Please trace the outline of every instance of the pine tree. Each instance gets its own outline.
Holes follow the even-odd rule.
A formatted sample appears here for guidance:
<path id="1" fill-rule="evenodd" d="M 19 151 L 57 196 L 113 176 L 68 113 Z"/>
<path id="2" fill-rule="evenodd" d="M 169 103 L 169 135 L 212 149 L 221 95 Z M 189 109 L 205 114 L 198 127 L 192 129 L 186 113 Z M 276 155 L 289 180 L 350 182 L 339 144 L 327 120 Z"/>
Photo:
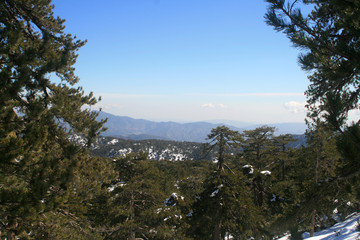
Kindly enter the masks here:
<path id="1" fill-rule="evenodd" d="M 174 211 L 170 211 L 170 207 L 165 207 L 164 203 L 167 196 L 162 190 L 163 182 L 167 180 L 164 175 L 156 168 L 155 161 L 148 160 L 147 153 L 131 153 L 125 157 L 116 159 L 116 170 L 118 173 L 118 177 L 109 188 L 111 192 L 109 199 L 105 201 L 104 212 L 99 212 L 103 215 L 104 223 L 104 227 L 108 229 L 106 239 L 126 239 L 133 240 L 137 237 L 148 238 L 165 239 L 173 239 L 168 236 L 176 235 L 175 231 L 172 227 L 178 224 L 180 219 L 176 219 Z M 163 220 L 166 218 L 172 216 L 168 222 Z M 169 208 L 168 212 L 165 208 Z"/>
<path id="2" fill-rule="evenodd" d="M 269 7 L 265 17 L 267 23 L 275 28 L 275 30 L 284 32 L 295 46 L 305 51 L 299 56 L 299 62 L 304 70 L 309 72 L 310 84 L 306 93 L 308 100 L 309 118 L 317 118 L 328 123 L 333 130 L 341 134 L 338 147 L 345 147 L 341 152 L 345 153 L 349 150 L 342 143 L 342 139 L 347 138 L 347 145 L 353 145 L 352 149 L 360 149 L 360 138 L 354 132 L 359 131 L 360 127 L 359 119 L 350 124 L 346 122 L 348 114 L 351 110 L 359 109 L 360 85 L 360 70 L 358 66 L 360 62 L 359 33 L 360 17 L 360 5 L 358 1 L 324 0 L 307 1 L 281 0 L 267 0 Z M 359 174 L 358 168 L 349 168 L 340 177 L 348 177 Z M 344 154 L 343 156 L 349 162 L 353 161 Z M 306 8 L 307 15 L 301 11 Z"/>
<path id="3" fill-rule="evenodd" d="M 204 191 L 198 197 L 193 206 L 193 212 L 190 223 L 191 236 L 195 239 L 208 239 L 221 240 L 230 235 L 237 239 L 247 239 L 253 236 L 260 236 L 261 231 L 265 226 L 261 212 L 254 204 L 249 194 L 249 189 L 246 185 L 244 176 L 240 172 L 223 171 L 217 170 L 207 178 L 204 184 Z"/>
<path id="4" fill-rule="evenodd" d="M 278 163 L 280 170 L 279 172 L 281 177 L 279 178 L 283 181 L 285 180 L 287 173 L 287 168 L 286 163 L 290 161 L 291 159 L 291 149 L 289 149 L 288 144 L 293 141 L 295 141 L 293 137 L 289 134 L 283 134 L 285 135 L 280 135 L 276 137 L 273 137 L 273 141 L 275 145 L 276 149 L 275 156 L 275 161 Z"/>
<path id="5" fill-rule="evenodd" d="M 243 136 L 244 140 L 242 143 L 244 158 L 252 164 L 256 169 L 260 170 L 267 166 L 267 164 L 270 162 L 265 160 L 270 158 L 267 157 L 272 153 L 274 149 L 274 145 L 272 140 L 275 129 L 274 127 L 264 126 L 251 130 L 247 130 L 243 132 Z"/>
<path id="6" fill-rule="evenodd" d="M 193 206 L 193 213 L 190 222 L 190 235 L 196 239 L 206 239 L 221 240 L 230 235 L 238 239 L 257 235 L 264 226 L 262 220 L 262 215 L 251 199 L 245 178 L 239 171 L 232 170 L 225 162 L 229 160 L 231 155 L 230 149 L 234 151 L 242 139 L 239 133 L 224 126 L 219 126 L 211 131 L 208 136 L 210 149 L 216 149 L 218 163 L 215 171 L 209 175 L 204 184 L 204 189 L 198 197 Z"/>
<path id="7" fill-rule="evenodd" d="M 310 151 L 310 162 L 312 165 L 312 173 L 313 179 L 310 179 L 309 185 L 309 189 L 314 189 L 314 191 L 319 191 L 318 186 L 323 182 L 329 181 L 329 179 L 333 179 L 335 176 L 335 170 L 337 166 L 336 164 L 340 157 L 336 147 L 335 138 L 332 132 L 328 129 L 320 121 L 314 126 L 310 126 L 308 133 L 308 146 L 307 151 Z M 311 213 L 311 228 L 310 235 L 313 236 L 315 231 L 316 215 L 318 215 L 319 209 L 323 208 L 310 203 L 309 205 L 313 205 L 313 209 Z M 317 201 L 320 202 L 322 198 L 327 198 L 323 191 L 323 196 L 317 198 Z M 311 198 L 307 200 L 311 203 Z M 309 194 L 312 191 L 308 191 Z M 331 195 L 327 197 L 331 197 Z"/>
<path id="8" fill-rule="evenodd" d="M 309 112 L 308 116 L 309 122 L 321 127 L 313 132 L 313 138 L 319 140 L 309 148 L 313 151 L 308 159 L 315 158 L 316 162 L 313 182 L 317 182 L 323 178 L 320 170 L 330 169 L 321 165 L 328 166 L 334 162 L 329 158 L 326 162 L 322 161 L 324 155 L 325 143 L 331 141 L 323 136 L 318 135 L 324 127 L 333 131 L 330 139 L 337 142 L 326 152 L 337 151 L 341 153 L 341 158 L 336 161 L 335 169 L 331 168 L 332 174 L 332 180 L 320 188 L 315 186 L 309 188 L 305 193 L 307 200 L 321 193 L 328 196 L 330 192 L 338 197 L 337 201 L 342 202 L 338 199 L 360 198 L 359 189 L 352 186 L 357 185 L 360 179 L 359 161 L 360 137 L 360 119 L 356 119 L 351 124 L 348 120 L 348 115 L 351 110 L 359 110 L 360 84 L 360 71 L 358 67 L 360 62 L 359 33 L 360 17 L 360 6 L 359 1 L 321 0 L 308 1 L 284 0 L 267 0 L 269 7 L 265 17 L 268 24 L 272 26 L 278 31 L 284 32 L 295 46 L 303 51 L 299 57 L 299 62 L 304 70 L 309 73 L 310 84 L 306 92 Z M 319 210 L 319 207 L 334 207 L 332 202 L 328 201 L 311 208 Z M 313 218 L 317 212 L 313 211 Z M 312 221 L 314 226 L 314 217 Z M 347 193 L 342 190 L 346 189 Z"/>
<path id="9" fill-rule="evenodd" d="M 82 107 L 94 105 L 97 101 L 92 94 L 86 95 L 81 87 L 73 87 L 79 80 L 74 73 L 74 64 L 77 58 L 76 51 L 86 42 L 78 40 L 64 32 L 64 20 L 54 17 L 50 0 L 2 0 L 0 4 L 0 79 L 0 156 L 1 160 L 0 177 L 0 215 L 1 223 L 0 227 L 1 237 L 5 236 L 9 239 L 28 237 L 35 230 L 34 225 L 39 225 L 43 220 L 43 213 L 50 213 L 54 214 L 59 205 L 67 201 L 67 192 L 71 187 L 71 181 L 79 159 L 87 156 L 87 150 L 68 140 L 68 135 L 77 133 L 86 137 L 88 147 L 101 130 L 103 122 L 95 121 L 98 114 Z"/>
<path id="10" fill-rule="evenodd" d="M 217 168 L 223 170 L 225 165 L 224 160 L 225 162 L 226 155 L 228 152 L 229 148 L 233 147 L 234 148 L 241 139 L 241 138 L 240 134 L 236 131 L 230 130 L 228 127 L 224 126 L 219 126 L 219 127 L 212 129 L 207 139 L 211 142 L 208 143 L 207 150 L 209 152 L 216 148 L 217 152 Z"/>
<path id="11" fill-rule="evenodd" d="M 336 145 L 336 137 L 332 131 L 323 123 L 319 121 L 316 125 L 310 125 L 307 134 L 307 147 L 299 149 L 294 157 L 296 161 L 291 161 L 288 178 L 284 181 L 276 183 L 273 188 L 278 197 L 284 199 L 282 203 L 283 214 L 277 220 L 274 224 L 274 227 L 283 228 L 282 231 L 291 230 L 293 235 L 297 235 L 299 232 L 308 231 L 313 235 L 316 230 L 317 226 L 324 227 L 331 222 L 332 211 L 340 205 L 336 202 L 343 202 L 342 197 L 344 192 L 336 180 L 336 169 L 340 159 L 340 155 L 337 150 Z M 277 197 L 275 203 L 279 201 Z"/>
<path id="12" fill-rule="evenodd" d="M 347 107 L 346 111 L 356 108 L 359 98 L 359 83 L 358 79 L 360 74 L 358 66 L 360 62 L 359 53 L 359 28 L 360 20 L 359 15 L 360 9 L 360 5 L 358 1 L 325 0 L 303 1 L 289 0 L 266 0 L 269 4 L 268 12 L 265 17 L 267 23 L 275 28 L 275 30 L 284 32 L 295 46 L 301 49 L 305 50 L 299 57 L 299 61 L 303 69 L 310 72 L 309 80 L 311 81 L 307 94 L 309 98 L 309 103 L 312 104 L 318 103 L 323 105 L 328 93 L 341 93 L 341 97 L 347 100 Z M 301 9 L 307 7 L 306 11 L 309 14 L 303 14 Z"/>

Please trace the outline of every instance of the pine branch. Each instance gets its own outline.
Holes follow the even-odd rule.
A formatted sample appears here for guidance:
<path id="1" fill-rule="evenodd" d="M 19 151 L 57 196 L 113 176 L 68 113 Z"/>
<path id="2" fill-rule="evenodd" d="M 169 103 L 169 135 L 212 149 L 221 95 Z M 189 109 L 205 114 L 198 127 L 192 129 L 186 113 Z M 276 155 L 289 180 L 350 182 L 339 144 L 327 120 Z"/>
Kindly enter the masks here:
<path id="1" fill-rule="evenodd" d="M 348 60 L 350 60 L 351 57 L 344 54 L 336 50 L 336 48 L 329 46 L 328 42 L 325 41 L 320 38 L 321 37 L 317 35 L 315 31 L 305 24 L 301 22 L 296 20 L 291 13 L 292 12 L 287 11 L 282 5 L 280 8 L 280 9 L 291 21 L 295 25 L 299 27 L 302 31 L 304 31 L 315 39 L 319 42 L 328 50 Z M 294 3 L 298 1 L 296 0 L 295 0 Z M 288 28 L 290 27 L 288 26 L 287 26 Z M 316 49 L 311 49 L 314 50 Z"/>

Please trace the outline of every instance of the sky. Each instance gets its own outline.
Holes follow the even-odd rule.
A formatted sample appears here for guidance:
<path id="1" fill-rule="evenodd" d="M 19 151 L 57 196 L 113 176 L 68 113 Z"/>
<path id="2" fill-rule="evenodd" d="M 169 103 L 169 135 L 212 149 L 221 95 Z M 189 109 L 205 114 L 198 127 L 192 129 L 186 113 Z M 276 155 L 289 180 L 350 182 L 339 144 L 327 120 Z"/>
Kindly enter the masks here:
<path id="1" fill-rule="evenodd" d="M 91 92 L 103 99 L 96 106 L 106 112 L 121 116 L 159 121 L 175 121 L 180 122 L 203 121 L 222 119 L 245 122 L 265 124 L 287 122 L 304 122 L 306 115 L 304 106 L 306 101 L 304 94 L 309 83 L 306 72 L 302 71 L 296 59 L 300 51 L 293 46 L 283 33 L 278 33 L 264 22 L 267 4 L 262 0 L 104 0 L 53 0 L 55 15 L 65 19 L 65 32 L 76 35 L 78 39 L 87 40 L 87 44 L 78 51 L 79 56 L 75 65 L 76 73 L 80 79 L 79 83 L 87 92 Z"/>

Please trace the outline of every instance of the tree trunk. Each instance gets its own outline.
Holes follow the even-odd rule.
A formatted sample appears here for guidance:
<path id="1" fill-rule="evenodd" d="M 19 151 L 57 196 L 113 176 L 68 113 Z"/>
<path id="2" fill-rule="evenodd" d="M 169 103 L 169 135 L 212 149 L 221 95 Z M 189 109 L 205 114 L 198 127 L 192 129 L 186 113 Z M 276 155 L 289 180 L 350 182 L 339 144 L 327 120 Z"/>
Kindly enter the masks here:
<path id="1" fill-rule="evenodd" d="M 129 230 L 128 236 L 128 240 L 134 240 L 136 239 L 135 234 L 135 232 L 133 226 L 133 221 L 135 217 L 134 204 L 134 195 L 132 190 L 131 194 L 130 205 L 131 214 L 130 212 L 129 220 L 130 220 L 132 225 L 131 226 Z"/>
<path id="2" fill-rule="evenodd" d="M 313 237 L 315 232 L 315 225 L 316 221 L 315 220 L 316 214 L 316 210 L 313 210 L 312 215 L 311 224 L 310 237 Z"/>
<path id="3" fill-rule="evenodd" d="M 224 138 L 222 134 L 219 136 L 221 137 L 221 141 L 219 143 L 218 160 L 218 169 L 223 170 L 224 158 L 225 149 L 224 148 L 224 143 L 225 145 L 223 138 Z"/>
<path id="4" fill-rule="evenodd" d="M 131 231 L 129 235 L 129 236 L 128 240 L 136 240 L 135 233 L 136 232 Z"/>
<path id="5" fill-rule="evenodd" d="M 315 184 L 317 184 L 319 180 L 318 177 L 319 179 L 319 165 L 320 159 L 319 152 L 317 149 L 316 154 L 316 160 L 315 175 Z"/>
<path id="6" fill-rule="evenodd" d="M 317 184 L 319 180 L 319 163 L 320 161 L 319 150 L 316 150 L 316 158 L 315 175 L 315 184 Z M 312 237 L 314 236 L 315 228 L 316 220 L 315 222 L 316 213 L 316 209 L 314 209 L 311 216 L 311 226 L 310 237 Z"/>
<path id="7" fill-rule="evenodd" d="M 215 218 L 216 224 L 215 222 L 214 230 L 212 236 L 212 240 L 222 240 L 221 231 L 222 224 L 221 215 L 221 209 L 217 209 L 216 212 Z"/>
<path id="8" fill-rule="evenodd" d="M 221 231 L 221 220 L 220 220 L 216 223 L 213 233 L 212 240 L 222 240 Z"/>
<path id="9" fill-rule="evenodd" d="M 17 240 L 17 238 L 14 232 L 10 231 L 7 233 L 7 239 L 10 240 Z"/>

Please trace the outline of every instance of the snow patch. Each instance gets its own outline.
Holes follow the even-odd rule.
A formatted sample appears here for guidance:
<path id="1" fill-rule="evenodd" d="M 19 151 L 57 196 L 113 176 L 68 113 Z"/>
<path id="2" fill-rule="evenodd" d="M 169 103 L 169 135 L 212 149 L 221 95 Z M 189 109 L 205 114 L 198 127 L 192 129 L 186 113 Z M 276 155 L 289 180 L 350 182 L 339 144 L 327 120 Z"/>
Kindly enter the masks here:
<path id="1" fill-rule="evenodd" d="M 276 197 L 278 197 L 274 194 L 272 194 L 272 199 L 270 199 L 270 202 L 275 202 L 276 201 Z"/>
<path id="2" fill-rule="evenodd" d="M 249 174 L 253 174 L 254 172 L 253 166 L 248 164 L 249 165 L 245 165 L 244 164 L 243 169 L 249 169 L 248 175 Z"/>
<path id="3" fill-rule="evenodd" d="M 114 144 L 118 143 L 119 140 L 117 139 L 113 139 L 106 144 L 111 145 L 116 145 Z"/>
<path id="4" fill-rule="evenodd" d="M 178 194 L 176 193 L 172 193 L 165 201 L 165 203 L 164 201 L 165 206 L 175 206 L 177 202 L 178 199 L 181 198 L 179 199 L 184 200 L 184 197 L 182 196 L 178 196 Z"/>
<path id="5" fill-rule="evenodd" d="M 217 189 L 209 196 L 211 197 L 215 197 L 219 191 L 223 186 L 223 184 L 222 184 L 220 185 L 219 185 Z"/>
<path id="6" fill-rule="evenodd" d="M 219 191 L 219 189 L 217 189 L 209 196 L 211 197 L 215 197 Z"/>
<path id="7" fill-rule="evenodd" d="M 115 190 L 115 188 L 120 187 L 122 187 L 126 185 L 126 183 L 124 182 L 119 182 L 117 183 L 112 185 L 107 188 L 108 192 L 111 192 Z"/>
<path id="8" fill-rule="evenodd" d="M 318 232 L 316 232 L 314 237 L 310 237 L 308 232 L 303 234 L 304 239 L 313 240 L 334 240 L 332 239 L 341 240 L 355 240 L 360 239 L 360 233 L 357 229 L 359 225 L 360 217 L 360 213 L 353 213 L 346 218 L 344 222 L 340 222 L 329 228 Z M 278 239 L 279 240 L 289 240 L 291 235 L 287 235 L 283 237 Z"/>
<path id="9" fill-rule="evenodd" d="M 267 170 L 263 171 L 261 171 L 261 174 L 268 176 L 272 175 L 271 174 L 271 172 Z"/>

